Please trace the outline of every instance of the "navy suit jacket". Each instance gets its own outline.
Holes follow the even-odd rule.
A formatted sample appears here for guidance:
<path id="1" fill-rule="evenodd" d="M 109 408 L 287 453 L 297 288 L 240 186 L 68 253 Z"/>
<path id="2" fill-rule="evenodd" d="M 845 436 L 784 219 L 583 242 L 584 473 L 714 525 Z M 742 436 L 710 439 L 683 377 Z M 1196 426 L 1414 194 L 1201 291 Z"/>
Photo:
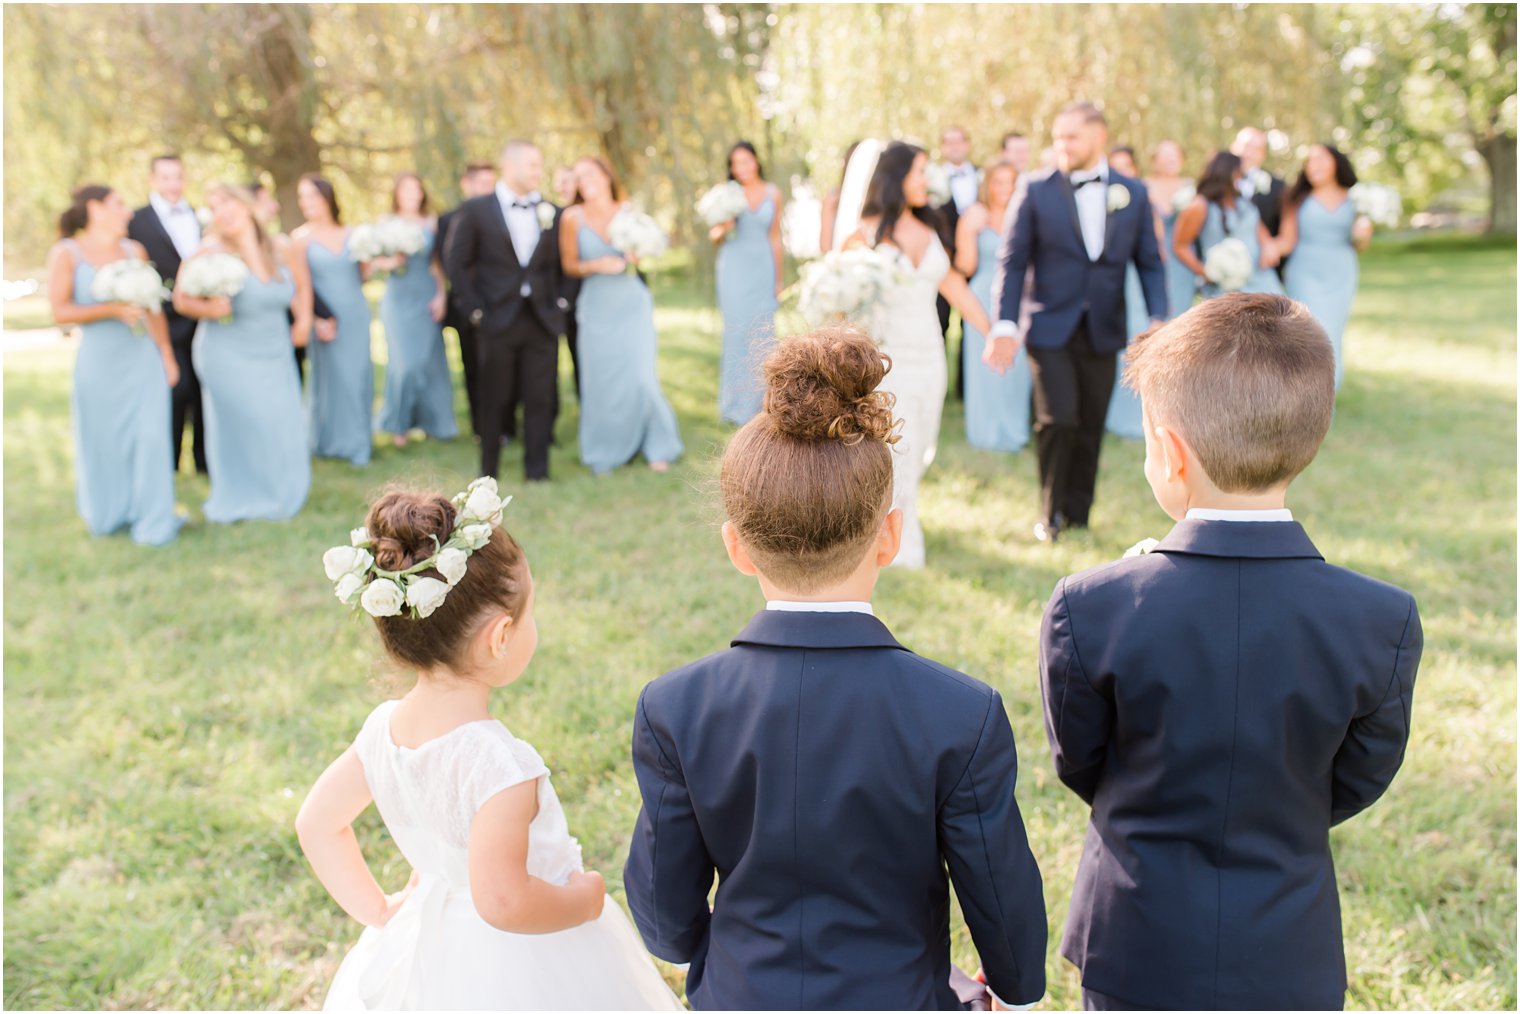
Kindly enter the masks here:
<path id="1" fill-rule="evenodd" d="M 1339 906 L 1329 838 L 1330 827 L 1371 805 L 1388 787 L 1403 759 L 1423 632 L 1409 592 L 1325 563 L 1298 523 L 1183 521 L 1150 553 L 1062 579 L 1047 607 L 1041 635 L 1041 673 L 1047 732 L 1059 778 L 1093 807 L 1062 947 L 1088 989 L 1156 1009 L 1340 1009 L 1346 984 Z"/>
<path id="2" fill-rule="evenodd" d="M 1047 929 L 1041 882 L 1015 798 L 1016 758 L 1011 729 L 999 695 L 981 682 L 907 651 L 869 614 L 766 612 L 758 613 L 729 649 L 668 674 L 646 686 L 638 704 L 632 754 L 643 801 L 624 874 L 628 903 L 648 949 L 666 961 L 690 963 L 686 993 L 697 1009 L 960 1009 L 950 985 L 949 890 L 952 881 L 992 990 L 1009 1003 L 1033 1002 L 1044 994 Z M 716 873 L 719 883 L 712 912 L 707 899 Z"/>
<path id="3" fill-rule="evenodd" d="M 1032 348 L 1058 348 L 1070 341 L 1085 311 L 1093 351 L 1118 352 L 1129 342 L 1124 296 L 1126 268 L 1132 262 L 1138 269 L 1149 317 L 1163 319 L 1167 316 L 1166 282 L 1147 191 L 1141 182 L 1109 170 L 1108 187 L 1123 187 L 1129 194 L 1128 205 L 1107 214 L 1104 249 L 1096 261 L 1090 259 L 1082 237 L 1074 191 L 1066 174 L 1053 170 L 1021 177 L 1009 207 L 992 292 L 994 319 L 1014 322 L 1023 329 L 1026 343 Z M 1033 271 L 1033 305 L 1024 305 L 1026 272 Z"/>

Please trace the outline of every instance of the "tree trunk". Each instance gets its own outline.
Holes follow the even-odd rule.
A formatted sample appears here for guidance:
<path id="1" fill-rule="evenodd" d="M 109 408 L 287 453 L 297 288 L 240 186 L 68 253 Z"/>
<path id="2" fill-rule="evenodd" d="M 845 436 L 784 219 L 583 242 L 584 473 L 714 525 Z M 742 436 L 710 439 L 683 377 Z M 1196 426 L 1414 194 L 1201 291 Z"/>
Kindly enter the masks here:
<path id="1" fill-rule="evenodd" d="M 297 204 L 297 187 L 301 174 L 321 170 L 321 148 L 313 132 L 318 97 L 314 69 L 310 60 L 310 9 L 300 5 L 261 5 L 274 14 L 267 29 L 257 35 L 256 57 L 265 74 L 270 90 L 267 111 L 262 118 L 267 134 L 265 161 L 275 181 L 275 192 L 281 206 L 281 224 L 288 231 L 303 222 Z"/>
<path id="2" fill-rule="evenodd" d="M 1516 214 L 1516 137 L 1500 133 L 1477 141 L 1476 148 L 1488 167 L 1490 175 L 1490 212 L 1488 230 L 1489 234 L 1515 234 L 1517 229 Z"/>

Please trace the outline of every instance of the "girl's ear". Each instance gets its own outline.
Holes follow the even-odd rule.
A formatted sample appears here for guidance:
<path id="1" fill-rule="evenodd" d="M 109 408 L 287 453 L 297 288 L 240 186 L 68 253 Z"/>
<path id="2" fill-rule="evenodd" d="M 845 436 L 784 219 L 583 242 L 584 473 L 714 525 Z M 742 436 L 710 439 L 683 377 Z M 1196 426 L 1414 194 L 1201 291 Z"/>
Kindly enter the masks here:
<path id="1" fill-rule="evenodd" d="M 502 612 L 488 622 L 483 631 L 486 648 L 493 658 L 501 658 L 506 654 L 507 648 L 516 629 L 514 625 L 513 618 L 510 614 Z"/>
<path id="2" fill-rule="evenodd" d="M 730 560 L 734 567 L 744 575 L 753 577 L 757 575 L 758 570 L 738 537 L 737 530 L 731 522 L 725 522 L 722 527 L 722 537 Z"/>

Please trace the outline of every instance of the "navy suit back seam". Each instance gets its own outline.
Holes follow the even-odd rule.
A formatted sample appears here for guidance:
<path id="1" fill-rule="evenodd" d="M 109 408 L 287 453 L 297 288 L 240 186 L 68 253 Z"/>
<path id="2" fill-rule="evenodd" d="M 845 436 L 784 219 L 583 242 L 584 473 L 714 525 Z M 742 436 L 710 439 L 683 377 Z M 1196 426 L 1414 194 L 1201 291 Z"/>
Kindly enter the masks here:
<path id="1" fill-rule="evenodd" d="M 796 716 L 794 734 L 793 841 L 793 856 L 794 882 L 797 886 L 797 941 L 805 940 L 805 920 L 806 892 L 801 889 L 802 877 L 800 839 L 800 783 L 803 685 L 807 668 L 808 649 L 803 648 L 800 653 L 797 679 Z M 799 949 L 797 1009 L 805 1009 L 806 971 L 806 947 Z"/>
<path id="2" fill-rule="evenodd" d="M 1223 950 L 1221 940 L 1224 907 L 1223 900 L 1223 875 L 1225 854 L 1227 846 L 1231 795 L 1236 754 L 1238 744 L 1239 706 L 1241 687 L 1242 590 L 1244 561 L 1237 560 L 1236 589 L 1236 638 L 1234 688 L 1232 704 L 1231 740 L 1219 844 L 1216 856 L 1216 930 L 1214 936 L 1214 977 L 1211 1006 L 1218 1006 L 1219 983 Z"/>

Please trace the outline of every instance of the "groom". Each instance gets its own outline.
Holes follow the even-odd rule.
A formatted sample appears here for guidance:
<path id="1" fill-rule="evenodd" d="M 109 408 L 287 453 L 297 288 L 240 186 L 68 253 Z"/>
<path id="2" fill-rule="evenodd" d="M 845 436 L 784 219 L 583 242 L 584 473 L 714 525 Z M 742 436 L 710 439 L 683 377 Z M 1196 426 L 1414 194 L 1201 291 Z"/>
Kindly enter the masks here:
<path id="1" fill-rule="evenodd" d="M 1012 365 L 1021 340 L 1027 345 L 1034 390 L 1035 425 L 1041 492 L 1040 518 L 1034 534 L 1041 541 L 1054 541 L 1065 528 L 1086 528 L 1093 501 L 1106 414 L 1115 381 L 1117 353 L 1127 345 L 1125 282 L 1127 266 L 1133 262 L 1139 273 L 1149 316 L 1154 324 L 1166 318 L 1165 277 L 1146 189 L 1139 181 L 1111 171 L 1105 158 L 1108 136 L 1105 116 L 1090 102 L 1076 102 L 1064 107 L 1053 123 L 1056 169 L 1022 176 L 1009 208 L 991 297 L 998 317 L 983 358 L 1000 372 Z M 1032 275 L 1032 300 L 1025 305 L 1026 274 Z"/>

